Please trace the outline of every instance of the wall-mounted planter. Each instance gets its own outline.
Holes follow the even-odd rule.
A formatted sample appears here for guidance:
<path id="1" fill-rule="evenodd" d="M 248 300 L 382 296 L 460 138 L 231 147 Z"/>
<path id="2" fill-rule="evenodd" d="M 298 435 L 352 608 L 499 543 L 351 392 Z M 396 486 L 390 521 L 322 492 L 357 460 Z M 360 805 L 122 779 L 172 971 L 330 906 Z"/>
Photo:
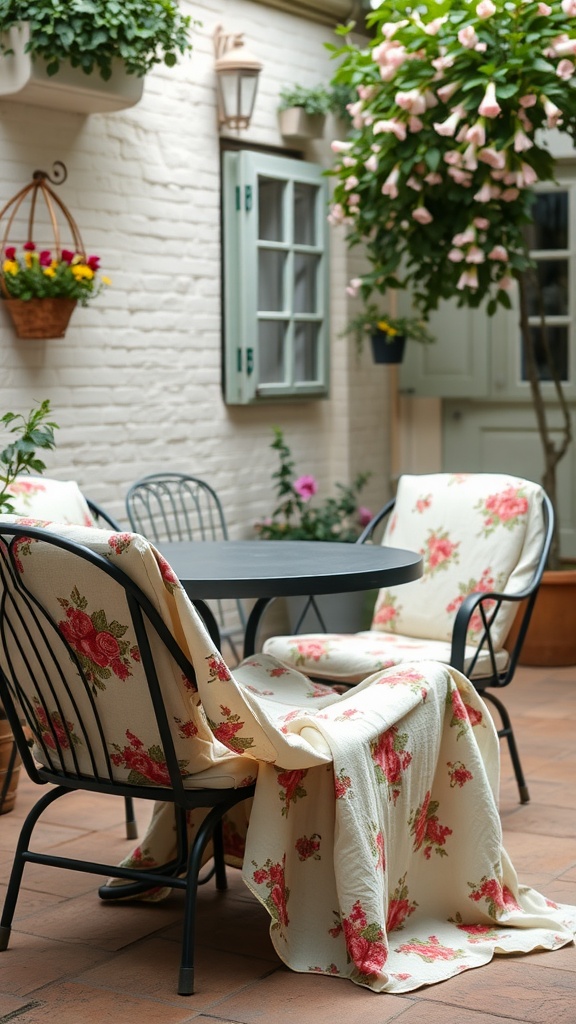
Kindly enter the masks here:
<path id="1" fill-rule="evenodd" d="M 29 38 L 29 29 L 27 23 L 2 35 L 3 41 L 15 53 L 0 55 L 0 98 L 56 109 L 83 113 L 114 112 L 135 105 L 143 96 L 144 78 L 125 73 L 123 62 L 119 60 L 109 80 L 104 82 L 98 71 L 88 75 L 64 62 L 55 76 L 49 76 L 46 71 L 46 63 L 40 58 L 35 59 L 23 50 Z"/>
<path id="2" fill-rule="evenodd" d="M 282 136 L 286 139 L 300 141 L 319 139 L 323 137 L 326 118 L 324 114 L 309 114 L 301 107 L 290 107 L 279 112 L 279 125 Z"/>

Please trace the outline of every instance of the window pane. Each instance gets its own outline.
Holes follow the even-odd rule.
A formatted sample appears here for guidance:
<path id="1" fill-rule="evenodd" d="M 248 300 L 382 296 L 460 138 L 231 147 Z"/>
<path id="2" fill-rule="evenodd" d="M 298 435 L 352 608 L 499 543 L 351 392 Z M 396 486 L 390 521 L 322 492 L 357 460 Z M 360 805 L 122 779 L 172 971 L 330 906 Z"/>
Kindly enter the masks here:
<path id="1" fill-rule="evenodd" d="M 532 250 L 545 250 L 564 249 L 568 248 L 568 193 L 559 191 L 545 193 L 537 193 L 532 208 L 533 223 L 526 227 L 526 236 L 528 248 Z"/>
<path id="2" fill-rule="evenodd" d="M 550 351 L 561 380 L 568 381 L 568 326 L 555 326 L 547 325 L 547 338 Z M 533 326 L 530 330 L 531 343 L 534 349 L 540 379 L 544 381 L 552 381 L 552 375 L 547 364 L 545 351 L 541 328 Z M 522 356 L 522 380 L 528 380 L 523 354 Z"/>
<path id="3" fill-rule="evenodd" d="M 294 309 L 296 313 L 317 313 L 317 273 L 319 262 L 319 257 L 311 254 L 296 253 L 294 261 L 295 274 L 294 287 Z"/>
<path id="4" fill-rule="evenodd" d="M 316 235 L 316 206 L 318 191 L 317 187 L 302 183 L 295 183 L 294 190 L 294 239 L 296 244 L 303 244 L 315 246 L 317 242 Z"/>
<path id="5" fill-rule="evenodd" d="M 540 295 L 544 313 L 549 316 L 561 316 L 568 315 L 568 260 L 540 260 L 537 264 L 537 271 L 529 271 L 527 292 L 528 312 L 530 316 L 541 316 Z"/>
<path id="6" fill-rule="evenodd" d="M 259 379 L 261 383 L 281 383 L 285 380 L 284 365 L 284 359 L 286 323 L 282 321 L 260 321 L 258 327 L 259 361 Z"/>
<path id="7" fill-rule="evenodd" d="M 300 323 L 295 326 L 294 352 L 295 356 L 295 378 L 298 382 L 319 380 L 318 353 L 319 324 Z"/>
<path id="8" fill-rule="evenodd" d="M 258 236 L 260 240 L 269 241 L 284 241 L 283 199 L 285 187 L 285 182 L 260 176 L 258 182 Z"/>
<path id="9" fill-rule="evenodd" d="M 284 296 L 284 270 L 286 257 L 283 252 L 268 250 L 260 250 L 258 256 L 258 310 L 263 311 L 281 311 L 285 309 Z"/>

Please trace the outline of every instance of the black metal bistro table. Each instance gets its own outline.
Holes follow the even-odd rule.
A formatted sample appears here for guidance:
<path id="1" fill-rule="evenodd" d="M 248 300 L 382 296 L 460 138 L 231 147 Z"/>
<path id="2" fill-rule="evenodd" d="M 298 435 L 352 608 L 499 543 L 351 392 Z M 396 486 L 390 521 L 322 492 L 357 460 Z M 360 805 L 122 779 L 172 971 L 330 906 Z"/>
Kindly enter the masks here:
<path id="1" fill-rule="evenodd" d="M 422 576 L 422 557 L 414 551 L 377 545 L 305 541 L 225 541 L 197 541 L 167 542 L 156 545 L 180 580 L 189 597 L 198 607 L 204 617 L 206 607 L 204 602 L 212 599 L 257 598 L 246 625 L 244 656 L 254 654 L 258 625 L 268 603 L 275 598 L 289 596 L 308 596 L 368 590 L 411 582 Z M 216 625 L 208 608 L 206 616 L 208 628 L 213 632 Z"/>

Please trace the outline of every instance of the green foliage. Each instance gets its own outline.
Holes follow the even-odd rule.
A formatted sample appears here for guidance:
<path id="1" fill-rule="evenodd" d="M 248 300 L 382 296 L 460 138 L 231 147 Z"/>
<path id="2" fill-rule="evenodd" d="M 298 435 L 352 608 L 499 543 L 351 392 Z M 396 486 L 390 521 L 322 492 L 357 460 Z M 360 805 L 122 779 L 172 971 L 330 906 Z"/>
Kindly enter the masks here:
<path id="1" fill-rule="evenodd" d="M 163 62 L 170 67 L 175 65 L 178 53 L 183 54 L 190 50 L 189 32 L 193 24 L 191 17 L 180 14 L 176 0 L 3 0 L 0 10 L 0 33 L 22 22 L 30 22 L 30 39 L 26 50 L 46 61 L 48 75 L 56 74 L 62 61 L 68 61 L 89 75 L 97 69 L 104 80 L 108 80 L 112 72 L 112 62 L 118 58 L 123 60 L 128 73 L 143 77 L 155 64 Z"/>
<path id="2" fill-rule="evenodd" d="M 349 244 L 364 243 L 371 268 L 363 277 L 360 290 L 364 299 L 400 287 L 410 288 L 417 308 L 426 316 L 443 299 L 455 298 L 459 305 L 476 307 L 488 299 L 487 312 L 492 315 L 500 304 L 508 309 L 510 284 L 530 266 L 524 235 L 531 218 L 535 183 L 554 181 L 554 161 L 546 143 L 546 129 L 555 128 L 576 138 L 576 94 L 574 68 L 576 25 L 569 1 L 552 0 L 548 6 L 535 0 L 442 0 L 416 5 L 410 0 L 384 0 L 367 18 L 375 38 L 357 46 L 342 32 L 344 45 L 330 48 L 339 64 L 332 84 L 353 88 L 352 127 L 346 139 L 332 144 L 339 157 L 333 171 L 335 186 L 331 222 L 347 224 Z"/>
<path id="3" fill-rule="evenodd" d="M 83 255 L 66 250 L 62 251 L 61 258 L 53 257 L 48 250 L 36 252 L 33 242 L 28 242 L 22 255 L 18 257 L 15 247 L 11 246 L 6 247 L 0 275 L 7 296 L 25 301 L 35 298 L 70 298 L 84 306 L 101 291 L 103 285 L 110 283 L 108 278 L 104 277 L 98 280 L 99 257 L 91 256 L 86 259 Z"/>
<path id="4" fill-rule="evenodd" d="M 258 522 L 254 527 L 261 538 L 277 540 L 308 540 L 354 542 L 371 517 L 369 510 L 358 507 L 358 495 L 369 479 L 370 473 L 359 474 L 351 486 L 336 484 L 339 496 L 327 498 L 321 505 L 314 506 L 310 500 L 316 489 L 316 480 L 309 475 L 294 479 L 294 465 L 290 449 L 285 443 L 282 429 L 274 427 L 274 441 L 269 446 L 279 454 L 279 468 L 271 475 L 276 484 L 277 505 L 270 518 Z"/>
<path id="5" fill-rule="evenodd" d="M 7 493 L 7 488 L 20 474 L 41 473 L 46 469 L 44 462 L 37 455 L 37 450 L 49 450 L 55 448 L 54 431 L 58 425 L 48 419 L 51 413 L 49 400 L 45 400 L 40 403 L 39 407 L 30 411 L 27 416 L 20 414 L 9 412 L 0 418 L 0 424 L 14 437 L 0 453 L 0 514 L 12 513 L 14 509 L 11 498 Z"/>
<path id="6" fill-rule="evenodd" d="M 349 322 L 344 333 L 355 335 L 358 352 L 362 350 L 364 338 L 378 330 L 388 335 L 390 340 L 398 335 L 426 344 L 432 343 L 435 339 L 428 329 L 426 322 L 422 317 L 397 317 L 381 311 L 376 304 L 368 304 L 365 309 Z"/>
<path id="7" fill-rule="evenodd" d="M 321 85 L 311 88 L 307 88 L 298 84 L 290 86 L 284 86 L 280 92 L 279 111 L 294 107 L 302 107 L 306 113 L 313 115 L 326 115 L 331 109 L 331 94 L 325 86 Z"/>

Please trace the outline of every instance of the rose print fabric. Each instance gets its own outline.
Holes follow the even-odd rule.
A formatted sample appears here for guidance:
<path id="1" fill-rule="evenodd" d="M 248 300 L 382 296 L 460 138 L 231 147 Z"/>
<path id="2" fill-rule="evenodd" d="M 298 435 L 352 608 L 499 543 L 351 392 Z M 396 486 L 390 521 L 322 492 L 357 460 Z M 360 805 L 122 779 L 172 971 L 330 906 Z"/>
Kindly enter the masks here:
<path id="1" fill-rule="evenodd" d="M 7 489 L 16 512 L 22 516 L 29 516 L 47 521 L 88 526 L 95 526 L 94 520 L 87 503 L 76 481 L 63 481 L 42 477 L 24 475 L 17 478 Z"/>
<path id="2" fill-rule="evenodd" d="M 354 634 L 313 634 L 267 639 L 263 651 L 318 678 L 353 683 L 385 667 L 415 660 L 450 661 L 452 632 L 457 612 L 467 595 L 478 592 L 518 593 L 530 582 L 540 554 L 543 527 L 541 486 L 519 478 L 496 474 L 435 474 L 400 477 L 395 507 L 383 539 L 383 545 L 420 551 L 423 559 L 423 576 L 415 582 L 379 591 L 370 630 Z M 509 657 L 503 646 L 517 607 L 511 602 L 502 605 L 491 631 L 498 668 L 504 668 Z M 479 611 L 471 618 L 465 655 L 467 665 L 471 662 L 482 634 L 482 623 Z M 474 668 L 474 675 L 481 676 L 490 671 L 489 653 L 482 651 Z M 483 606 L 489 614 L 490 601 Z"/>
<path id="3" fill-rule="evenodd" d="M 179 738 L 178 757 L 188 785 L 212 783 L 241 785 L 258 776 L 248 824 L 246 803 L 225 821 L 225 839 L 230 861 L 242 864 L 243 879 L 269 912 L 271 937 L 278 954 L 294 970 L 344 977 L 376 992 L 407 992 L 488 962 L 495 954 L 557 948 L 574 940 L 576 908 L 556 905 L 519 883 L 503 848 L 497 804 L 499 743 L 490 715 L 469 682 L 460 673 L 434 662 L 405 665 L 376 673 L 342 695 L 263 654 L 247 659 L 232 673 L 226 666 L 171 570 L 141 536 L 59 526 L 56 531 L 95 548 L 123 567 L 145 591 L 192 660 L 198 677 L 194 686 L 166 663 L 162 677 L 167 710 Z M 93 698 L 116 709 L 109 754 L 119 776 L 154 785 L 165 783 L 162 752 L 142 710 L 138 659 L 125 612 L 86 572 L 80 580 L 49 558 L 46 545 L 23 541 L 17 552 L 27 584 L 53 594 L 54 620 L 93 669 Z M 166 861 L 174 851 L 173 807 L 157 804 L 147 833 L 127 861 L 145 868 Z M 83 743 L 75 728 L 74 709 L 63 703 L 61 717 L 38 715 L 38 732 L 61 735 L 78 751 Z M 198 817 L 190 814 L 190 829 L 197 827 Z"/>

